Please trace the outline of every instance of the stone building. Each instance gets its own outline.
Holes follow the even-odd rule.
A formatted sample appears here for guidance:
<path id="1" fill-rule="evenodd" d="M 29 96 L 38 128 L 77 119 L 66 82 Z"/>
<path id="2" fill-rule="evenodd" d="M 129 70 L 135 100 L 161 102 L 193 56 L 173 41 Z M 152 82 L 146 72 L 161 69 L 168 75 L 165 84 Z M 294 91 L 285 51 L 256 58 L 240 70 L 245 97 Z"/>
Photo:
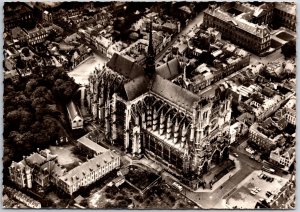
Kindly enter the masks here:
<path id="1" fill-rule="evenodd" d="M 23 188 L 27 187 L 31 190 L 33 183 L 37 183 L 40 187 L 46 187 L 50 184 L 51 170 L 54 170 L 57 165 L 55 161 L 57 155 L 52 155 L 49 150 L 45 149 L 32 154 L 26 157 L 24 156 L 22 161 L 18 162 L 13 161 L 10 167 L 9 166 L 10 179 L 19 186 Z"/>
<path id="2" fill-rule="evenodd" d="M 295 147 L 285 148 L 279 148 L 279 147 L 272 151 L 271 150 L 270 156 L 270 160 L 276 164 L 280 165 L 281 167 L 284 171 L 288 171 L 292 164 L 295 160 L 296 157 L 295 152 Z"/>
<path id="3" fill-rule="evenodd" d="M 87 98 L 95 118 L 104 123 L 105 132 L 107 137 L 124 145 L 124 149 L 134 157 L 140 157 L 145 154 L 154 156 L 174 170 L 184 174 L 190 174 L 201 175 L 209 170 L 212 164 L 216 164 L 229 157 L 229 132 L 231 113 L 231 97 L 228 91 L 223 87 L 216 89 L 215 97 L 207 98 L 202 98 L 168 80 L 177 72 L 172 71 L 163 74 L 155 69 L 155 56 L 152 44 L 152 35 L 151 29 L 145 68 L 140 66 L 117 54 L 100 70 L 96 69 L 89 79 L 89 85 L 87 93 Z"/>
<path id="4" fill-rule="evenodd" d="M 100 153 L 94 157 L 79 165 L 70 170 L 67 170 L 58 164 L 57 159 L 57 155 L 52 155 L 48 149 L 43 150 L 33 153 L 29 156 L 24 156 L 23 160 L 19 162 L 13 162 L 9 168 L 10 178 L 15 184 L 22 188 L 32 189 L 34 184 L 45 188 L 51 185 L 53 185 L 70 195 L 82 187 L 88 186 L 112 171 L 120 167 L 120 156 L 115 153 L 114 151 L 106 150 L 102 148 Z M 95 147 L 96 143 L 93 144 L 89 141 L 89 148 Z M 97 145 L 98 150 L 101 149 Z"/>
<path id="5" fill-rule="evenodd" d="M 107 151 L 103 153 L 70 170 L 63 175 L 57 178 L 56 184 L 58 188 L 62 189 L 65 192 L 71 195 L 76 191 L 82 187 L 88 186 L 112 171 L 120 167 L 120 156 L 115 153 L 111 151 Z"/>
<path id="6" fill-rule="evenodd" d="M 274 13 L 274 21 L 272 22 L 278 26 L 283 26 L 291 30 L 296 31 L 296 4 L 292 2 L 277 2 L 273 4 L 275 4 Z"/>
<path id="7" fill-rule="evenodd" d="M 222 37 L 230 40 L 236 44 L 245 48 L 259 55 L 266 51 L 270 47 L 271 43 L 270 32 L 267 25 L 267 20 L 269 16 L 269 12 L 267 12 L 265 18 L 267 19 L 264 21 L 252 21 L 257 16 L 258 10 L 250 6 L 239 2 L 230 2 L 218 7 L 214 5 L 210 5 L 204 12 L 204 19 L 203 24 L 205 28 L 211 27 L 215 28 L 222 33 Z"/>

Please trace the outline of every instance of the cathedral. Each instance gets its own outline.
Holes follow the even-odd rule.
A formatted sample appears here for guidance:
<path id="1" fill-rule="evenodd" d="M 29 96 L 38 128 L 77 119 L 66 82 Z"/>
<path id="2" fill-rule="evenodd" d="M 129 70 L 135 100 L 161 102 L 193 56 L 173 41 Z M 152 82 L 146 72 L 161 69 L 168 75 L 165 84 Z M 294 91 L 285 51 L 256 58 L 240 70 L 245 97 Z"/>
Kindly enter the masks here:
<path id="1" fill-rule="evenodd" d="M 155 67 L 155 52 L 152 45 L 152 27 L 150 22 L 149 42 L 147 56 L 144 66 L 132 62 L 122 55 L 115 53 L 109 62 L 104 66 L 94 71 L 89 78 L 89 84 L 86 90 L 86 98 L 94 119 L 104 124 L 105 134 L 111 141 L 122 145 L 125 151 L 134 158 L 139 158 L 145 155 L 156 159 L 181 175 L 195 175 L 200 177 L 207 172 L 214 165 L 229 157 L 229 133 L 231 114 L 231 102 L 232 98 L 229 91 L 222 86 L 216 89 L 215 95 L 208 98 L 201 97 L 171 82 L 172 79 L 182 73 L 184 64 L 175 58 L 162 67 Z"/>

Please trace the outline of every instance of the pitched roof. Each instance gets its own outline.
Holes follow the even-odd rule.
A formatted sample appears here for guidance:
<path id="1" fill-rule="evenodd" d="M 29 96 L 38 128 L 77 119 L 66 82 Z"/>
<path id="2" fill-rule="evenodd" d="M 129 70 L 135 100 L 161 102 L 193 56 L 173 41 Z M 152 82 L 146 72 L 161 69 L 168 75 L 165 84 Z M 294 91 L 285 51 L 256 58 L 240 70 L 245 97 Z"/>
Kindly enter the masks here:
<path id="1" fill-rule="evenodd" d="M 45 157 L 42 156 L 38 153 L 33 153 L 33 154 L 29 156 L 26 158 L 26 162 L 28 162 L 32 164 L 42 164 L 46 161 Z"/>
<path id="2" fill-rule="evenodd" d="M 89 137 L 84 136 L 82 137 L 77 140 L 78 142 L 79 143 L 88 148 L 94 151 L 98 154 L 103 153 L 109 150 L 107 150 L 107 149 L 99 145 L 88 138 Z"/>
<path id="3" fill-rule="evenodd" d="M 128 100 L 132 100 L 141 95 L 147 92 L 148 90 L 149 78 L 148 78 L 143 75 L 140 76 L 124 84 L 125 91 L 127 95 Z"/>
<path id="4" fill-rule="evenodd" d="M 79 110 L 76 105 L 75 105 L 73 101 L 70 101 L 67 105 L 67 110 L 69 115 L 72 121 L 73 120 L 74 120 L 75 117 L 80 117 L 80 118 L 82 117 Z"/>
<path id="5" fill-rule="evenodd" d="M 190 112 L 192 112 L 193 104 L 194 102 L 199 101 L 199 97 L 195 94 L 175 84 L 168 80 L 164 79 L 160 76 L 156 75 L 152 85 L 151 87 L 151 91 L 164 98 L 179 106 L 184 109 L 185 109 Z"/>
<path id="6" fill-rule="evenodd" d="M 133 79 L 143 74 L 144 72 L 143 67 L 125 57 L 125 56 L 114 53 L 114 54 L 107 64 L 108 67 L 112 69 L 112 70 L 129 79 Z"/>
<path id="7" fill-rule="evenodd" d="M 180 64 L 177 58 L 175 58 L 156 68 L 156 72 L 162 77 L 170 80 L 174 78 L 180 74 Z"/>
<path id="8" fill-rule="evenodd" d="M 112 162 L 115 158 L 119 157 L 117 154 L 111 151 L 107 151 L 102 154 L 97 156 L 78 166 L 74 168 L 68 172 L 63 176 L 60 177 L 60 179 L 69 185 L 71 185 L 75 182 L 79 182 L 86 176 L 91 172 L 97 170 L 101 167 L 105 166 L 107 163 Z"/>
<path id="9" fill-rule="evenodd" d="M 259 25 L 254 24 L 242 18 L 239 18 L 233 17 L 228 13 L 219 8 L 214 9 L 212 10 L 208 8 L 208 9 L 205 10 L 205 12 L 210 14 L 217 18 L 222 20 L 225 22 L 230 22 L 236 26 L 237 27 L 252 34 L 260 37 L 264 37 L 265 35 L 269 35 L 270 33 L 269 28 L 268 30 L 267 26 Z"/>

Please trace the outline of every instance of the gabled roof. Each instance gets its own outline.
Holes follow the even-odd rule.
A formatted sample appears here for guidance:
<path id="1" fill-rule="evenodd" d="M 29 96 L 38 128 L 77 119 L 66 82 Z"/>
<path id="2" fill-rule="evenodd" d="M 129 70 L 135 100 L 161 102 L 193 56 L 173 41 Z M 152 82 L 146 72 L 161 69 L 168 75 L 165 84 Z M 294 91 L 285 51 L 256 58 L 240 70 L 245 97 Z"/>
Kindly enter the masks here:
<path id="1" fill-rule="evenodd" d="M 43 164 L 46 160 L 45 158 L 38 153 L 33 153 L 33 154 L 29 156 L 26 158 L 26 162 L 28 162 L 35 165 L 35 164 L 40 165 L 38 164 Z"/>
<path id="2" fill-rule="evenodd" d="M 156 68 L 156 72 L 162 77 L 166 79 L 172 80 L 173 79 L 180 74 L 180 64 L 177 58 L 175 58 Z"/>
<path id="3" fill-rule="evenodd" d="M 194 102 L 199 101 L 199 97 L 195 94 L 177 85 L 166 79 L 163 79 L 160 75 L 156 75 L 152 85 L 151 87 L 151 91 L 160 96 L 166 99 L 184 109 L 190 112 L 192 112 L 192 110 Z"/>
<path id="4" fill-rule="evenodd" d="M 79 110 L 76 105 L 75 105 L 73 101 L 70 101 L 67 105 L 67 110 L 69 115 L 71 119 L 72 120 L 73 120 L 77 117 L 81 118 L 82 117 Z"/>
<path id="5" fill-rule="evenodd" d="M 129 79 L 133 79 L 143 74 L 144 72 L 143 67 L 125 57 L 116 53 L 114 53 L 114 54 L 107 64 L 108 67 L 112 69 L 112 70 Z"/>
<path id="6" fill-rule="evenodd" d="M 81 144 L 87 148 L 92 150 L 98 154 L 103 153 L 109 150 L 99 145 L 88 138 L 89 137 L 84 136 L 80 138 L 76 141 Z"/>
<path id="7" fill-rule="evenodd" d="M 117 154 L 111 151 L 107 151 L 102 154 L 97 156 L 78 166 L 74 168 L 68 172 L 63 176 L 59 178 L 66 183 L 66 184 L 71 185 L 76 182 L 81 182 L 81 180 L 87 176 L 93 171 L 99 170 L 100 168 L 105 166 L 108 163 L 112 162 L 115 158 L 119 157 Z"/>

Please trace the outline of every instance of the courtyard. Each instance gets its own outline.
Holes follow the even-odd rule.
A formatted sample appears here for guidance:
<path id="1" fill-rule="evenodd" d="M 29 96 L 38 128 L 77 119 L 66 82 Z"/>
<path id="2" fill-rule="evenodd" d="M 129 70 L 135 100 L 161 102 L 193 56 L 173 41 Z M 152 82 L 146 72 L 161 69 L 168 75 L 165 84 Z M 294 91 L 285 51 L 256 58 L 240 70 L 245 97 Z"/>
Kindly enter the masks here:
<path id="1" fill-rule="evenodd" d="M 159 176 L 151 172 L 136 166 L 129 166 L 128 168 L 128 172 L 125 176 L 125 178 L 129 183 L 133 185 L 134 188 L 135 186 L 137 190 L 143 191 L 152 184 L 160 178 Z M 144 180 L 141 180 L 142 179 Z"/>
<path id="2" fill-rule="evenodd" d="M 275 175 L 268 173 L 263 173 L 266 175 L 274 178 L 274 182 L 267 182 L 266 180 L 259 178 L 259 176 L 262 172 L 263 171 L 253 171 L 250 175 L 243 180 L 238 186 L 237 184 L 236 190 L 226 199 L 226 203 L 229 208 L 248 209 L 254 209 L 257 202 L 261 199 L 266 199 L 268 198 L 266 194 L 268 191 L 272 193 L 272 192 L 276 193 L 286 184 L 288 180 L 280 177 L 280 176 Z M 260 188 L 260 191 L 255 195 L 254 195 L 250 193 L 253 188 Z"/>
<path id="3" fill-rule="evenodd" d="M 60 165 L 68 170 L 70 170 L 75 167 L 79 165 L 79 163 L 85 162 L 84 161 L 84 157 L 78 154 L 76 154 L 76 147 L 70 144 L 65 144 L 67 145 L 59 146 L 50 146 L 49 148 L 52 154 L 57 155 L 57 160 Z"/>
<path id="4" fill-rule="evenodd" d="M 98 68 L 102 67 L 107 61 L 108 60 L 94 53 L 93 55 L 83 62 L 73 70 L 68 73 L 69 76 L 74 78 L 75 82 L 79 84 L 86 85 L 88 84 L 88 80 L 90 73 L 92 73 L 97 66 Z"/>
<path id="5" fill-rule="evenodd" d="M 288 41 L 295 39 L 296 38 L 292 35 L 284 31 L 283 31 L 279 33 L 275 36 L 283 40 Z"/>

